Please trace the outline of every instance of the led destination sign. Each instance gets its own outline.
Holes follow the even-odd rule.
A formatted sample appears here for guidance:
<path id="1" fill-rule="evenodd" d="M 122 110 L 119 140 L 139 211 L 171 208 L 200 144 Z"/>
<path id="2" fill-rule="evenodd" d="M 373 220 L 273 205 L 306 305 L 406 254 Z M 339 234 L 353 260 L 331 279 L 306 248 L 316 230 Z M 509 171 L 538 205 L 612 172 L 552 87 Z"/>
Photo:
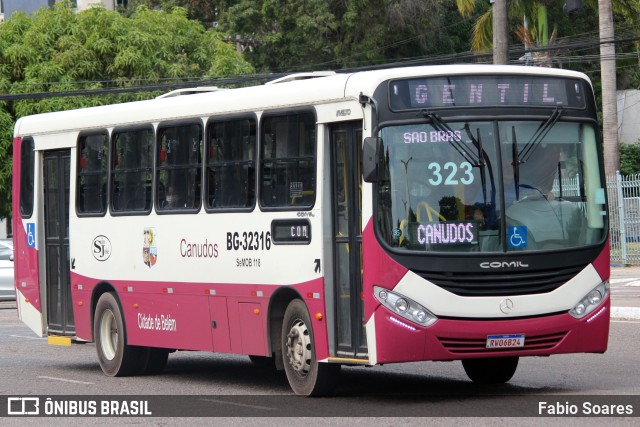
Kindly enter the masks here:
<path id="1" fill-rule="evenodd" d="M 478 244 L 478 223 L 474 221 L 449 221 L 440 223 L 429 222 L 425 223 L 408 223 L 409 239 L 413 247 L 422 247 L 436 245 L 453 245 L 470 244 L 474 245 Z"/>
<path id="2" fill-rule="evenodd" d="M 311 225 L 308 219 L 285 219 L 281 220 L 273 220 L 271 224 L 271 231 L 274 244 L 309 244 L 311 241 Z"/>
<path id="3" fill-rule="evenodd" d="M 561 106 L 571 108 L 585 108 L 585 99 L 583 95 L 583 82 L 575 79 L 564 79 L 548 77 L 520 76 L 486 76 L 459 76 L 424 78 L 398 81 L 391 81 L 390 86 L 390 101 L 392 110 L 422 109 L 429 108 L 496 106 L 547 107 Z"/>

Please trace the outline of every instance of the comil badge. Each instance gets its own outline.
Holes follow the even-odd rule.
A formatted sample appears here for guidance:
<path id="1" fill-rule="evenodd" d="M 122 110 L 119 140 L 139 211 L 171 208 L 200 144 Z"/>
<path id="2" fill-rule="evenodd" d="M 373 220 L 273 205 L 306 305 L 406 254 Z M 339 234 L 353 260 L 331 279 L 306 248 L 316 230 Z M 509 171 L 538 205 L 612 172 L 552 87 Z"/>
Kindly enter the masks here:
<path id="1" fill-rule="evenodd" d="M 155 245 L 155 241 L 156 233 L 155 228 L 148 227 L 143 229 L 143 260 L 144 264 L 151 268 L 156 264 L 158 256 L 157 248 Z"/>

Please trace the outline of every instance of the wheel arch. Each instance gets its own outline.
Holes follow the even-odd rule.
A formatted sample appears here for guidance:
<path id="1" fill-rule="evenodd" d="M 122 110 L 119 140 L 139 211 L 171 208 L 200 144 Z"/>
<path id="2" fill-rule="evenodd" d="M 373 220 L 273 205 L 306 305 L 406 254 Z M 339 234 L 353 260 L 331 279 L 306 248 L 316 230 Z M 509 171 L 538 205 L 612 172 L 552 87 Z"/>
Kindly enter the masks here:
<path id="1" fill-rule="evenodd" d="M 284 366 L 282 360 L 281 348 L 280 344 L 283 319 L 287 307 L 292 300 L 297 299 L 304 301 L 300 294 L 294 289 L 290 287 L 280 287 L 271 297 L 269 303 L 267 321 L 267 340 L 269 353 L 274 357 L 276 369 L 283 370 Z"/>
<path id="2" fill-rule="evenodd" d="M 95 341 L 94 331 L 95 313 L 99 299 L 103 294 L 108 292 L 112 292 L 119 306 L 120 310 L 123 314 L 123 318 L 122 320 L 125 325 L 126 330 L 126 320 L 124 316 L 123 308 L 118 294 L 115 288 L 111 283 L 103 281 L 98 283 L 95 287 L 92 293 L 90 314 L 91 334 L 92 341 L 96 342 Z M 125 334 L 125 340 L 126 338 L 126 332 Z"/>

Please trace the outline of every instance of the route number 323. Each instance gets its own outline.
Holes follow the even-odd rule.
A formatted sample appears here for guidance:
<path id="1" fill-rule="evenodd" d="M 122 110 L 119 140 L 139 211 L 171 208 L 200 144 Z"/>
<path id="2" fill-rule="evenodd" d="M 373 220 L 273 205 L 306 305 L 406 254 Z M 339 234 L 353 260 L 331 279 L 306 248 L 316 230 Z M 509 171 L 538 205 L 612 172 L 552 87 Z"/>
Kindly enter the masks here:
<path id="1" fill-rule="evenodd" d="M 472 173 L 473 166 L 468 162 L 463 162 L 459 164 L 452 162 L 447 162 L 442 166 L 436 162 L 432 162 L 427 166 L 431 173 L 431 177 L 427 180 L 431 185 L 436 186 L 443 184 L 446 185 L 457 185 L 460 183 L 464 185 L 468 185 L 472 184 L 474 180 L 474 176 Z"/>

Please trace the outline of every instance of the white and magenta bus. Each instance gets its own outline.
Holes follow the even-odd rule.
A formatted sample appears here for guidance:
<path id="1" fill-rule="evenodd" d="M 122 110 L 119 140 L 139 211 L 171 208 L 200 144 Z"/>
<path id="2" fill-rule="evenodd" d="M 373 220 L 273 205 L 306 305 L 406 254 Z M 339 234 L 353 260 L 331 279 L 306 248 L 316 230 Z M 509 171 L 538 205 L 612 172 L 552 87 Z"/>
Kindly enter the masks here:
<path id="1" fill-rule="evenodd" d="M 315 73 L 294 75 L 255 87 L 176 92 L 151 100 L 30 116 L 17 121 L 14 140 L 13 209 L 17 301 L 20 319 L 49 343 L 94 342 L 102 371 L 111 376 L 160 373 L 172 352 L 186 350 L 248 355 L 257 365 L 271 363 L 284 370 L 295 394 L 314 395 L 330 392 L 342 365 L 373 365 L 399 362 L 460 360 L 471 381 L 489 383 L 510 381 L 520 357 L 573 353 L 603 353 L 607 348 L 609 325 L 609 255 L 606 198 L 595 100 L 589 79 L 581 73 L 544 68 L 458 65 L 386 69 L 348 73 Z"/>

